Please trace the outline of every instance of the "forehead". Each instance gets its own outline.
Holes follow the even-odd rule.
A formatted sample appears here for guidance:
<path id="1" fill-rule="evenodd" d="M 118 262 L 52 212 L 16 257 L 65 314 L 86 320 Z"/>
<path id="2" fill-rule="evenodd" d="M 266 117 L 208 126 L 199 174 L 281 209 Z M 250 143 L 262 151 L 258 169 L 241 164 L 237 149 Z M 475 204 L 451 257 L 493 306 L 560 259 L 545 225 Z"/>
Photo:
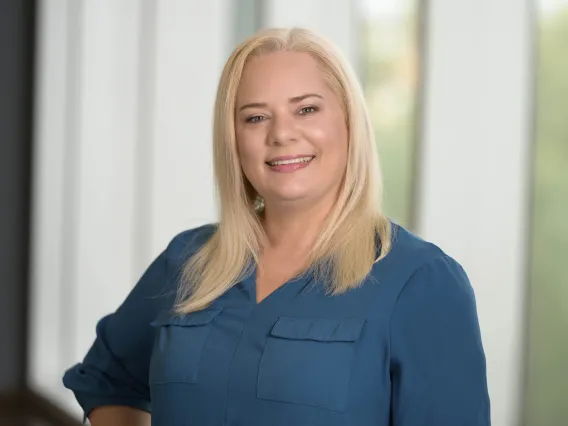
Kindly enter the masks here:
<path id="1" fill-rule="evenodd" d="M 275 52 L 251 58 L 244 67 L 237 94 L 237 101 L 264 100 L 259 98 L 277 97 L 282 96 L 286 98 L 316 91 L 325 92 L 329 90 L 318 63 L 310 54 L 302 52 Z"/>

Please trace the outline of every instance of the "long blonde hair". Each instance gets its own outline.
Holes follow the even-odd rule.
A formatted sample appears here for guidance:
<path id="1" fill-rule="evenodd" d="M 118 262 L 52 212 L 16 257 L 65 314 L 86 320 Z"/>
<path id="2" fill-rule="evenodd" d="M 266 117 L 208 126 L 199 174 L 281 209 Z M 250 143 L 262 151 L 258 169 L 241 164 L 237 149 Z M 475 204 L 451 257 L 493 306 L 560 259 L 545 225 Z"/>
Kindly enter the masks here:
<path id="1" fill-rule="evenodd" d="M 342 187 L 336 204 L 328 216 L 308 258 L 308 269 L 328 278 L 325 282 L 331 294 L 340 294 L 358 286 L 370 272 L 374 262 L 384 257 L 391 248 L 390 223 L 381 210 L 382 186 L 378 155 L 371 125 L 363 94 L 356 75 L 348 63 L 329 41 L 305 28 L 262 30 L 238 46 L 225 64 L 218 87 L 214 113 L 213 139 L 214 169 L 219 202 L 219 223 L 213 235 L 183 266 L 175 311 L 184 314 L 204 308 L 251 272 L 251 266 L 258 261 L 265 236 L 256 203 L 258 196 L 242 172 L 237 150 L 235 132 L 235 107 L 237 91 L 244 66 L 250 57 L 280 51 L 307 52 L 317 61 L 328 83 L 338 96 L 343 107 L 349 134 L 348 160 Z M 377 238 L 380 242 L 380 250 L 377 254 Z"/>

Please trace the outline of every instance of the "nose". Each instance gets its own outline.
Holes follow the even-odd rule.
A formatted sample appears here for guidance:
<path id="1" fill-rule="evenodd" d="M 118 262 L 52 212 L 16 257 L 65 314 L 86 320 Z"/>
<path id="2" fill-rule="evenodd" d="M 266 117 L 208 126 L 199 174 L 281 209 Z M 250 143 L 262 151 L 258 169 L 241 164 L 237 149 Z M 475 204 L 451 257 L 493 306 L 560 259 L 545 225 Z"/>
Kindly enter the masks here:
<path id="1" fill-rule="evenodd" d="M 285 145 L 291 142 L 297 141 L 297 132 L 295 120 L 288 114 L 281 114 L 277 115 L 275 114 L 270 122 L 269 143 L 271 145 Z"/>

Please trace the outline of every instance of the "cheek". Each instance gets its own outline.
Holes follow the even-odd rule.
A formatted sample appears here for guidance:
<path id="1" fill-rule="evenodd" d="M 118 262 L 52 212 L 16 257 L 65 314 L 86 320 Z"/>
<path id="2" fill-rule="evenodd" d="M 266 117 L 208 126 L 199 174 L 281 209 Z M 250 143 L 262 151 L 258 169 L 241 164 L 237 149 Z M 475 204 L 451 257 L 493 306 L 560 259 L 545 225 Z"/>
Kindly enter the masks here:
<path id="1" fill-rule="evenodd" d="M 335 140 L 336 148 L 338 152 L 338 156 L 340 157 L 342 162 L 346 163 L 347 159 L 348 151 L 348 131 L 342 115 L 336 122 L 335 129 Z"/>
<path id="2" fill-rule="evenodd" d="M 340 163 L 346 161 L 348 150 L 348 139 L 346 127 L 336 124 L 332 125 L 328 125 L 312 132 L 312 140 L 321 154 L 330 159 L 333 157 L 333 163 Z"/>
<path id="3" fill-rule="evenodd" d="M 244 142 L 240 142 L 238 145 L 238 150 L 239 156 L 241 163 L 246 164 L 250 163 L 253 159 L 251 158 L 254 154 L 254 152 L 251 148 L 250 144 Z"/>
<path id="4" fill-rule="evenodd" d="M 249 180 L 254 179 L 254 175 L 258 174 L 259 165 L 263 164 L 264 153 L 255 142 L 253 138 L 240 136 L 237 139 L 237 148 L 242 169 Z"/>

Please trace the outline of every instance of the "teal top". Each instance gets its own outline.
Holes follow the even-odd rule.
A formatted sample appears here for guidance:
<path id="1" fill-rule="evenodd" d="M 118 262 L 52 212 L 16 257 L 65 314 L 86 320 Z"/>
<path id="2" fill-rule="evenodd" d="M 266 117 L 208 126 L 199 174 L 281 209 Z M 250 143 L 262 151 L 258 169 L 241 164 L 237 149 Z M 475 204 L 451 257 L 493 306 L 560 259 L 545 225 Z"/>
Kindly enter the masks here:
<path id="1" fill-rule="evenodd" d="M 490 406 L 486 378 L 486 363 L 478 322 L 474 293 L 462 266 L 438 248 L 393 223 L 393 244 L 391 252 L 375 265 L 362 286 L 341 295 L 331 297 L 312 275 L 289 281 L 260 302 L 256 302 L 254 273 L 234 286 L 205 309 L 185 316 L 175 316 L 171 312 L 181 265 L 216 231 L 213 224 L 180 233 L 153 262 L 117 311 L 101 319 L 97 326 L 97 338 L 83 361 L 68 370 L 63 379 L 66 387 L 72 390 L 86 415 L 95 407 L 105 405 L 125 405 L 152 412 L 152 426 L 490 426 Z"/>

